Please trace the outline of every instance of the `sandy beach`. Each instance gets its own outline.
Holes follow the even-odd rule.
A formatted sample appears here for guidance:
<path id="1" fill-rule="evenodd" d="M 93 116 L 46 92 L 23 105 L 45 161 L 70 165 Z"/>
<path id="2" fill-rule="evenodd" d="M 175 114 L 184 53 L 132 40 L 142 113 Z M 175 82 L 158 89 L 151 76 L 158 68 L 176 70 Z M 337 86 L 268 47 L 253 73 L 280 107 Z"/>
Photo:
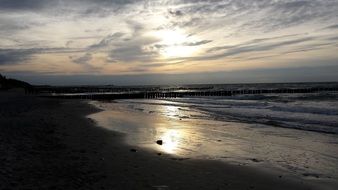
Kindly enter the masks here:
<path id="1" fill-rule="evenodd" d="M 159 155 L 158 152 L 127 145 L 123 141 L 125 135 L 96 126 L 95 122 L 85 116 L 100 111 L 81 100 L 67 100 L 47 99 L 10 93 L 0 93 L 0 189 L 298 189 L 334 189 L 330 184 L 326 186 L 315 185 L 308 181 L 294 177 L 286 176 L 276 171 L 262 170 L 248 166 L 228 164 L 224 162 L 207 160 L 183 159 L 178 157 Z"/>

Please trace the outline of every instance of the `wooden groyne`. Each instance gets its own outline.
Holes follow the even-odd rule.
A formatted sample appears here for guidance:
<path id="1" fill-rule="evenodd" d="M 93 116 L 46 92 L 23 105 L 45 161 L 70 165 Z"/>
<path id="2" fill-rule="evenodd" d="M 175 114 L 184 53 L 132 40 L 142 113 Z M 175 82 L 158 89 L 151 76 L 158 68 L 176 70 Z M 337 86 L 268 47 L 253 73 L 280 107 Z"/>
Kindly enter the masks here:
<path id="1" fill-rule="evenodd" d="M 243 95 L 248 94 L 246 95 L 265 94 L 284 94 L 305 93 L 328 92 L 337 92 L 338 88 L 312 88 L 290 89 L 257 89 L 253 90 L 249 89 L 245 90 L 230 90 L 208 91 L 175 91 L 171 92 L 165 91 L 159 91 L 151 92 L 153 91 L 135 92 L 131 91 L 127 92 L 122 92 L 114 93 L 116 92 L 108 93 L 79 93 L 69 94 L 57 93 L 41 95 L 41 96 L 46 97 L 52 98 L 71 99 L 80 99 L 103 100 L 126 99 L 162 99 L 169 98 L 192 97 L 217 96 L 226 96 Z"/>

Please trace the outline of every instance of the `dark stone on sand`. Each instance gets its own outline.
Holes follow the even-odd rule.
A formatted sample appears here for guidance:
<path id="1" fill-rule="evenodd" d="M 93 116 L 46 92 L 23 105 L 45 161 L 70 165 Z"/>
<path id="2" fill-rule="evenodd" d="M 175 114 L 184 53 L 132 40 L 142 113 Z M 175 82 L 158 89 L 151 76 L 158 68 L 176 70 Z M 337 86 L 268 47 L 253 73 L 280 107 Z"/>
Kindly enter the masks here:
<path id="1" fill-rule="evenodd" d="M 318 178 L 320 177 L 319 174 L 311 173 L 304 173 L 303 176 L 307 177 L 311 177 Z"/>
<path id="2" fill-rule="evenodd" d="M 81 151 L 80 149 L 80 153 L 84 154 L 85 152 L 86 154 L 86 150 L 82 149 Z"/>
<path id="3" fill-rule="evenodd" d="M 137 152 L 137 150 L 135 149 L 130 149 L 131 152 Z"/>
<path id="4" fill-rule="evenodd" d="M 53 134 L 54 132 L 54 130 L 52 129 L 50 130 L 49 130 L 45 133 L 49 134 Z"/>
<path id="5" fill-rule="evenodd" d="M 161 156 L 163 154 L 161 153 L 157 153 L 158 156 Z"/>
<path id="6" fill-rule="evenodd" d="M 158 140 L 155 142 L 159 145 L 163 145 L 163 140 Z"/>
<path id="7" fill-rule="evenodd" d="M 263 161 L 255 158 L 251 158 L 253 159 L 249 159 L 253 162 L 261 162 Z"/>

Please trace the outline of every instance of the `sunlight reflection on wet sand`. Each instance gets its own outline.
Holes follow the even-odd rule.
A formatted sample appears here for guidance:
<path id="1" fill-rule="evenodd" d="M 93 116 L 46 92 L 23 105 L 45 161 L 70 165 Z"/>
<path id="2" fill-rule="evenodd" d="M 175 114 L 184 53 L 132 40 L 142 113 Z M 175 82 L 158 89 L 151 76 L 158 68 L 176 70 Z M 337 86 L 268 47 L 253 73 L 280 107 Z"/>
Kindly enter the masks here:
<path id="1" fill-rule="evenodd" d="M 159 138 L 163 140 L 163 142 L 162 149 L 167 153 L 175 154 L 179 145 L 180 140 L 181 136 L 181 133 L 177 130 L 173 130 L 171 129 L 167 131 Z"/>
<path id="2" fill-rule="evenodd" d="M 128 144 L 137 145 L 147 147 L 169 154 L 174 154 L 180 156 L 189 154 L 201 144 L 201 140 L 208 138 L 196 128 L 196 123 L 183 121 L 178 117 L 181 111 L 176 106 L 161 106 L 161 112 L 165 113 L 167 117 L 150 114 L 146 114 L 141 112 L 128 110 L 131 112 L 126 113 L 126 110 L 121 110 L 118 108 L 115 110 L 104 111 L 90 116 L 89 117 L 97 121 L 99 125 L 105 128 L 128 134 L 126 140 Z M 164 144 L 160 145 L 156 144 L 156 140 L 162 140 Z"/>

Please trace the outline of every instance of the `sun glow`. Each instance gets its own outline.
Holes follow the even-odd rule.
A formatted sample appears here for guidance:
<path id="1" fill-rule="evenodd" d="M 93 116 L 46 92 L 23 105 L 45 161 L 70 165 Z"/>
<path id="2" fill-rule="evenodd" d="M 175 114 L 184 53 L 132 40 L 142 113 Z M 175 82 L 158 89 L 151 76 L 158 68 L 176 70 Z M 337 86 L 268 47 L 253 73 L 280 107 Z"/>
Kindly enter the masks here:
<path id="1" fill-rule="evenodd" d="M 158 31 L 157 36 L 161 39 L 162 39 L 160 43 L 160 53 L 164 58 L 185 57 L 191 56 L 196 51 L 196 47 L 190 46 L 185 45 L 184 43 L 188 42 L 188 40 L 190 40 L 188 35 L 184 34 L 184 32 L 179 30 L 161 30 L 163 31 Z"/>
<path id="2" fill-rule="evenodd" d="M 159 37 L 163 40 L 160 42 L 166 45 L 172 45 L 179 44 L 187 40 L 187 36 L 182 32 L 177 30 L 163 30 L 158 33 Z"/>
<path id="3" fill-rule="evenodd" d="M 195 52 L 195 48 L 194 47 L 178 46 L 171 46 L 162 50 L 161 53 L 164 57 L 170 58 L 177 57 L 186 57 L 190 56 Z"/>

